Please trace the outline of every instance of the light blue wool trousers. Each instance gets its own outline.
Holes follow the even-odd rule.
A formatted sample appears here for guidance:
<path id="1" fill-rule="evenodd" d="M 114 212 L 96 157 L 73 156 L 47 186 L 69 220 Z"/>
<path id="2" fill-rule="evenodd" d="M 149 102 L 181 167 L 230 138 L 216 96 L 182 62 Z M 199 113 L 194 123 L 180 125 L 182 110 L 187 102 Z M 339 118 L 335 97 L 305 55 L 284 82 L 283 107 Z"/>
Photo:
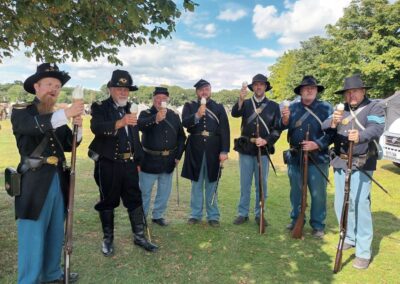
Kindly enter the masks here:
<path id="1" fill-rule="evenodd" d="M 194 218 L 198 220 L 202 220 L 203 212 L 204 196 L 205 194 L 205 201 L 207 217 L 207 220 L 219 220 L 220 216 L 218 205 L 217 195 L 213 205 L 211 205 L 212 201 L 213 195 L 215 191 L 216 182 L 209 182 L 208 176 L 205 153 L 203 156 L 201 168 L 198 181 L 192 181 L 191 194 L 191 213 L 190 218 Z M 204 187 L 204 195 L 203 193 L 203 186 Z"/>
<path id="2" fill-rule="evenodd" d="M 373 226 L 372 221 L 370 192 L 371 188 L 371 180 L 363 173 L 359 171 L 353 171 L 351 176 L 349 206 L 347 232 L 345 242 L 356 247 L 356 257 L 371 259 L 371 245 L 373 237 Z M 345 178 L 345 171 L 342 169 L 334 169 L 335 187 L 335 200 L 334 204 L 336 214 L 339 224 L 343 207 Z M 372 176 L 373 172 L 371 170 L 366 172 Z"/>
<path id="3" fill-rule="evenodd" d="M 244 154 L 239 154 L 240 174 L 240 199 L 238 207 L 238 216 L 249 217 L 249 212 L 251 193 L 251 189 L 254 176 L 255 190 L 255 205 L 254 212 L 256 217 L 259 217 L 260 213 L 260 209 L 259 186 L 259 178 L 258 169 L 257 156 L 246 155 Z M 267 186 L 267 181 L 269 169 L 269 162 L 267 156 L 261 156 L 262 166 L 262 182 L 264 199 L 266 202 L 268 189 Z"/>
<path id="4" fill-rule="evenodd" d="M 139 174 L 139 181 L 140 187 L 142 194 L 143 206 L 145 214 L 147 217 L 150 206 L 152 190 L 155 183 L 157 180 L 157 192 L 154 200 L 154 204 L 152 214 L 152 219 L 158 219 L 163 218 L 164 214 L 166 210 L 171 192 L 172 186 L 172 179 L 173 173 L 164 173 L 158 174 L 146 173 L 142 171 Z"/>
<path id="5" fill-rule="evenodd" d="M 310 224 L 313 229 L 318 230 L 324 230 L 325 226 L 326 212 L 326 205 L 327 191 L 326 193 L 327 182 L 313 163 L 309 163 L 308 170 L 308 187 L 310 194 L 308 195 L 307 200 L 311 200 L 310 217 Z M 302 175 L 300 167 L 298 164 L 288 164 L 288 174 L 291 188 L 290 191 L 290 198 L 292 209 L 290 215 L 293 225 L 296 221 L 301 209 L 302 189 Z M 326 176 L 328 176 L 329 163 L 318 164 L 319 168 L 323 171 Z"/>
<path id="6" fill-rule="evenodd" d="M 23 284 L 34 284 L 42 282 L 51 281 L 62 277 L 61 262 L 61 258 L 64 236 L 64 227 L 65 207 L 58 174 L 55 174 L 53 179 L 43 207 L 38 220 L 22 219 L 18 219 L 18 283 Z"/>

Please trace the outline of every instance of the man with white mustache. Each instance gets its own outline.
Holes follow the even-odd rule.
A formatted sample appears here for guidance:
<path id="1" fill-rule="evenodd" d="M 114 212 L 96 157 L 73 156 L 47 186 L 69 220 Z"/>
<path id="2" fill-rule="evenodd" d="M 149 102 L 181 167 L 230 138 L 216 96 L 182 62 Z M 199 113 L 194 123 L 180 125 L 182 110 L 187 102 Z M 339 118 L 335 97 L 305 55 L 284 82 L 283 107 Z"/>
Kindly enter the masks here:
<path id="1" fill-rule="evenodd" d="M 95 162 L 94 178 L 99 187 L 100 199 L 95 208 L 99 213 L 103 231 L 102 252 L 104 256 L 111 256 L 114 252 L 113 240 L 114 236 L 114 209 L 118 207 L 121 199 L 128 212 L 134 237 L 134 244 L 152 252 L 157 251 L 157 246 L 148 241 L 144 235 L 145 219 L 142 204 L 142 196 L 140 191 L 138 174 L 140 162 L 143 156 L 143 150 L 139 138 L 136 113 L 131 113 L 129 99 L 129 91 L 137 91 L 139 89 L 135 86 L 129 73 L 123 70 L 115 70 L 107 85 L 110 95 L 108 99 L 93 104 L 91 110 L 92 117 L 91 122 L 91 130 L 96 135 L 89 147 L 89 155 Z"/>

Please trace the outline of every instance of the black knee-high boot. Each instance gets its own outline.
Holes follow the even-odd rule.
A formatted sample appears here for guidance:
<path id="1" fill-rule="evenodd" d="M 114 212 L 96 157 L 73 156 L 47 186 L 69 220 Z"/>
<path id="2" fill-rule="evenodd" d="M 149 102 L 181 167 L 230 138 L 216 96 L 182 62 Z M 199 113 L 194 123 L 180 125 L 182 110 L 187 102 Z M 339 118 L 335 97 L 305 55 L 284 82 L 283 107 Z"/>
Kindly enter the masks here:
<path id="1" fill-rule="evenodd" d="M 145 227 L 145 221 L 142 207 L 139 207 L 131 211 L 128 212 L 132 229 L 132 230 L 134 237 L 134 244 L 139 246 L 143 248 L 148 251 L 153 252 L 157 251 L 158 247 L 147 240 L 144 233 Z"/>
<path id="2" fill-rule="evenodd" d="M 114 251 L 113 241 L 114 235 L 114 210 L 105 210 L 99 212 L 101 223 L 102 223 L 103 235 L 102 252 L 104 256 L 109 256 L 113 255 Z"/>

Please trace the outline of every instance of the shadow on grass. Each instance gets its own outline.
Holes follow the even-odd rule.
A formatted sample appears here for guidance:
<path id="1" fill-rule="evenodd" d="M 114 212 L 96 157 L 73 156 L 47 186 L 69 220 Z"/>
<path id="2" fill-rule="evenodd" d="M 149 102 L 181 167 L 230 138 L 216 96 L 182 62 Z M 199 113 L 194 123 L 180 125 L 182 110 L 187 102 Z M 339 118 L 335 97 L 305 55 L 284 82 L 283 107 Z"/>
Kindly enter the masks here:
<path id="1" fill-rule="evenodd" d="M 396 216 L 389 212 L 381 211 L 373 212 L 373 220 L 375 225 L 376 223 L 376 227 L 374 230 L 374 238 L 372 244 L 372 257 L 379 255 L 381 243 L 383 238 L 387 238 L 391 239 L 400 244 L 400 239 L 395 238 L 391 238 L 390 235 L 400 231 L 400 219 Z"/>
<path id="2" fill-rule="evenodd" d="M 389 171 L 392 173 L 400 175 L 400 167 L 398 167 L 392 164 L 384 164 L 386 165 L 382 165 L 381 168 Z"/>

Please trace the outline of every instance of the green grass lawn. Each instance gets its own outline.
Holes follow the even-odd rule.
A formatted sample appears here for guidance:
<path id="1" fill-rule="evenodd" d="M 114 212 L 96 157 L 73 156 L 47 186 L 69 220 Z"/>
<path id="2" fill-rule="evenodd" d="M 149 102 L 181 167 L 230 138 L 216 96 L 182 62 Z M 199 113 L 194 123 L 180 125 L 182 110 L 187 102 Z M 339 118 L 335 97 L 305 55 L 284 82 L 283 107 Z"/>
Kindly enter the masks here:
<path id="1" fill-rule="evenodd" d="M 172 193 L 166 217 L 172 224 L 165 228 L 151 224 L 152 238 L 161 248 L 157 254 L 148 253 L 133 245 L 128 217 L 125 209 L 121 206 L 116 210 L 115 239 L 115 256 L 108 258 L 103 257 L 100 250 L 102 236 L 98 213 L 92 208 L 98 199 L 98 191 L 93 179 L 93 162 L 87 158 L 87 147 L 93 137 L 88 127 L 89 117 L 85 118 L 84 140 L 78 151 L 74 228 L 74 249 L 71 262 L 73 271 L 80 272 L 80 283 L 189 283 L 282 283 L 399 283 L 400 260 L 400 170 L 387 161 L 381 161 L 375 176 L 392 194 L 392 199 L 374 185 L 372 191 L 372 206 L 374 222 L 373 261 L 367 271 L 359 271 L 352 268 L 354 251 L 345 251 L 343 257 L 343 270 L 335 276 L 332 272 L 338 237 L 338 227 L 333 208 L 334 186 L 328 186 L 328 213 L 326 235 L 322 241 L 311 238 L 311 229 L 307 223 L 304 230 L 305 236 L 304 240 L 293 240 L 285 229 L 289 221 L 289 186 L 285 167 L 282 163 L 282 152 L 287 146 L 284 133 L 277 145 L 277 151 L 273 158 L 278 170 L 277 176 L 270 172 L 268 183 L 268 194 L 266 216 L 269 224 L 264 235 L 259 235 L 252 213 L 248 223 L 238 226 L 231 224 L 235 216 L 240 193 L 237 154 L 232 152 L 224 170 L 219 189 L 219 203 L 221 214 L 221 228 L 210 228 L 206 223 L 196 226 L 186 225 L 190 203 L 190 182 L 180 177 L 180 205 L 177 206 L 175 186 Z M 15 283 L 17 271 L 17 235 L 13 199 L 8 196 L 4 189 L 4 167 L 9 166 L 16 166 L 19 159 L 9 121 L 2 121 L 0 133 L 0 244 L 1 248 L 0 267 L 0 283 Z M 240 119 L 230 119 L 232 139 L 238 136 Z M 254 194 L 251 206 L 254 207 Z"/>

